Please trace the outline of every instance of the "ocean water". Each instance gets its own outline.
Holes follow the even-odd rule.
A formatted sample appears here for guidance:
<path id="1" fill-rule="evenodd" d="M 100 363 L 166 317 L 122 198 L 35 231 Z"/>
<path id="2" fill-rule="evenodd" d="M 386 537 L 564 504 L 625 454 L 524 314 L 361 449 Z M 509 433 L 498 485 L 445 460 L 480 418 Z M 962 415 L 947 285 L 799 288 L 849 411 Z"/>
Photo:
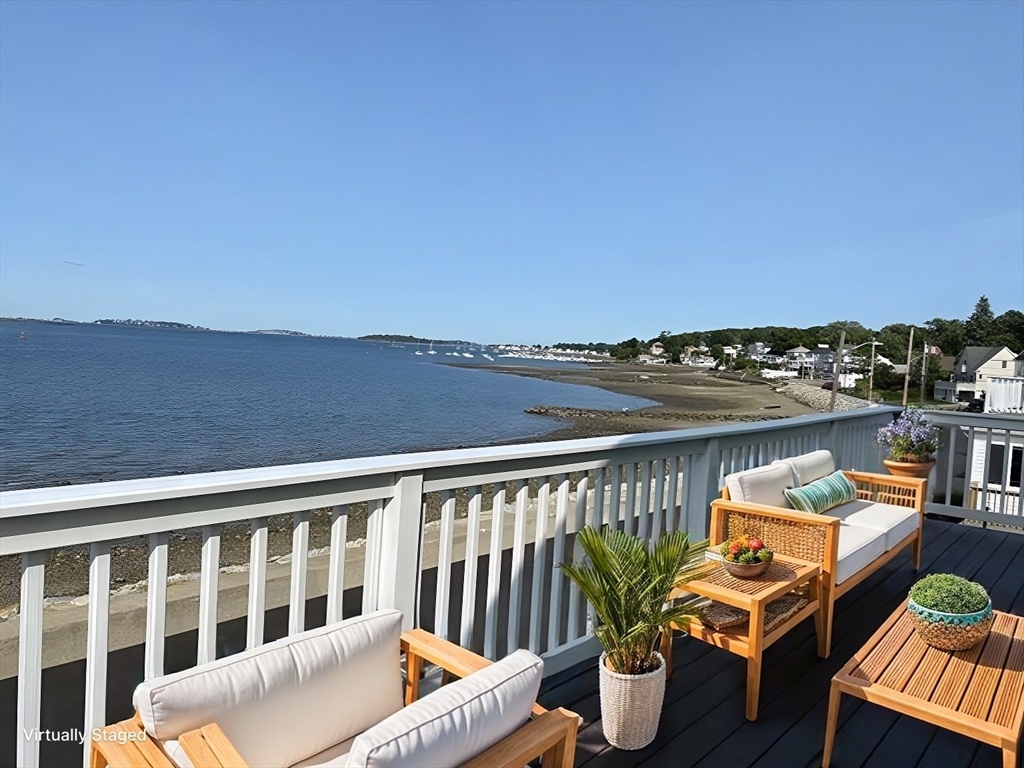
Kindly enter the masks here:
<path id="1" fill-rule="evenodd" d="M 594 388 L 475 370 L 472 364 L 490 363 L 477 354 L 463 369 L 442 364 L 454 359 L 443 354 L 415 356 L 415 345 L 397 346 L 355 340 L 102 326 L 57 325 L 8 321 L 0 323 L 0 487 L 4 490 L 59 484 L 82 483 L 345 458 L 533 438 L 559 427 L 557 421 L 523 413 L 524 408 L 540 404 L 616 410 L 641 407 L 651 402 Z"/>

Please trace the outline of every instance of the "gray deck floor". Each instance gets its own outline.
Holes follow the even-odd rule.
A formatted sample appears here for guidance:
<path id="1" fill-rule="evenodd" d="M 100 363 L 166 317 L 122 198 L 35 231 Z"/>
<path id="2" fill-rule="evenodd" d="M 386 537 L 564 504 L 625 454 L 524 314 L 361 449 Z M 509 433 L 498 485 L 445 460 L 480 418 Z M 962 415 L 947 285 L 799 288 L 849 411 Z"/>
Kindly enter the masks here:
<path id="1" fill-rule="evenodd" d="M 908 550 L 837 601 L 831 656 L 825 660 L 817 658 L 812 619 L 806 620 L 765 652 L 759 718 L 754 724 L 744 719 L 745 661 L 739 657 L 686 636 L 676 638 L 673 680 L 668 683 L 658 737 L 647 748 L 632 753 L 610 748 L 602 736 L 596 661 L 583 662 L 546 680 L 540 702 L 547 707 L 562 706 L 577 712 L 585 721 L 580 731 L 575 765 L 591 768 L 646 766 L 725 768 L 752 766 L 759 768 L 820 766 L 830 679 L 901 603 L 916 578 Z M 844 696 L 832 766 L 949 768 L 1001 766 L 1001 754 L 997 749 L 870 704 Z M 989 590 L 996 609 L 1024 616 L 1024 535 L 926 520 L 921 573 L 952 572 L 979 582 Z"/>

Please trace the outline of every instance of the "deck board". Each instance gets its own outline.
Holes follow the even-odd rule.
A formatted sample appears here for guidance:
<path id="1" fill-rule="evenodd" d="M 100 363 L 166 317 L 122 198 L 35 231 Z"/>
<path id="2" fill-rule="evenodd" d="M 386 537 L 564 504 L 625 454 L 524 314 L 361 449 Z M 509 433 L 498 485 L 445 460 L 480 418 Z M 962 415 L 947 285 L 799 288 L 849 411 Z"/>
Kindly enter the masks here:
<path id="1" fill-rule="evenodd" d="M 584 717 L 575 765 L 589 768 L 658 766 L 714 768 L 718 766 L 767 768 L 820 765 L 830 679 L 899 605 L 916 579 L 909 556 L 900 555 L 837 602 L 834 624 L 832 652 L 828 660 L 817 659 L 812 620 L 806 620 L 765 652 L 759 721 L 750 724 L 744 717 L 745 664 L 742 658 L 687 637 L 675 640 L 674 677 L 668 684 L 658 736 L 647 748 L 631 753 L 608 747 L 601 730 L 596 662 L 583 662 L 545 682 L 541 700 L 546 706 L 566 706 Z M 978 768 L 1000 764 L 999 751 L 926 723 L 844 696 L 833 763 L 836 768 L 856 766 L 918 766 L 922 768 Z M 1024 535 L 930 520 L 926 521 L 921 573 L 953 572 L 982 583 L 990 591 L 995 609 L 1021 614 L 1024 597 Z"/>

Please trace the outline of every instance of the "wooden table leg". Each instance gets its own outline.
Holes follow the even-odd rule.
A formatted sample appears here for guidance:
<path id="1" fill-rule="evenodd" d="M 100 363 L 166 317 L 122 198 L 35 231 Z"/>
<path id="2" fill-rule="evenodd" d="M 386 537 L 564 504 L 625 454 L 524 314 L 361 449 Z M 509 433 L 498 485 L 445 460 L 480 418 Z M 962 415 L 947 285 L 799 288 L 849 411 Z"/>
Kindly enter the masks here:
<path id="1" fill-rule="evenodd" d="M 817 653 L 820 658 L 828 658 L 830 653 L 829 642 L 830 638 L 825 625 L 825 608 L 822 590 L 822 580 L 820 575 L 813 578 L 809 583 L 810 594 L 811 600 L 818 600 L 818 607 L 814 615 L 814 620 L 817 643 Z"/>
<path id="2" fill-rule="evenodd" d="M 1002 753 L 1002 764 L 1003 768 L 1017 768 L 1018 762 L 1018 754 L 1019 744 L 1016 743 L 1010 746 L 1004 746 Z"/>
<path id="3" fill-rule="evenodd" d="M 837 725 L 840 705 L 841 692 L 837 684 L 833 681 L 830 688 L 829 705 L 827 717 L 824 747 L 822 762 L 822 768 L 828 768 L 834 746 Z"/>
<path id="4" fill-rule="evenodd" d="M 757 717 L 763 648 L 764 626 L 764 604 L 758 601 L 751 608 L 748 627 L 749 639 L 748 643 L 746 707 L 746 718 L 751 721 L 755 721 Z"/>

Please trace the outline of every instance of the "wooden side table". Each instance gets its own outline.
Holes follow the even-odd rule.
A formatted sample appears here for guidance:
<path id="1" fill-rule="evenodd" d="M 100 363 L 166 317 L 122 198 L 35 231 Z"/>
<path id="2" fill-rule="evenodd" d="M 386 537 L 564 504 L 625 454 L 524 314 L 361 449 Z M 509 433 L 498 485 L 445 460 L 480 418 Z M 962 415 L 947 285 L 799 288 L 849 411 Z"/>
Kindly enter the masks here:
<path id="1" fill-rule="evenodd" d="M 1016 768 L 1024 719 L 1024 617 L 998 612 L 987 640 L 972 649 L 958 652 L 941 651 L 926 645 L 915 633 L 904 603 L 834 677 L 831 686 L 822 766 L 828 768 L 833 749 L 841 695 L 845 693 L 956 732 L 1002 749 L 1004 768 Z"/>
<path id="2" fill-rule="evenodd" d="M 820 564 L 776 554 L 771 565 L 764 575 L 755 579 L 742 579 L 732 576 L 720 565 L 712 567 L 708 574 L 673 591 L 670 600 L 691 592 L 749 612 L 750 618 L 746 624 L 719 630 L 704 624 L 697 618 L 691 619 L 687 627 L 675 626 L 696 638 L 747 658 L 746 718 L 753 722 L 757 717 L 763 651 L 810 615 L 814 615 L 819 657 L 827 657 L 829 650 L 825 645 L 827 635 L 824 631 L 820 587 Z M 810 589 L 808 604 L 766 634 L 764 630 L 765 608 L 768 603 L 789 593 L 806 583 Z M 667 652 L 667 671 L 671 674 L 671 641 L 663 644 Z"/>

